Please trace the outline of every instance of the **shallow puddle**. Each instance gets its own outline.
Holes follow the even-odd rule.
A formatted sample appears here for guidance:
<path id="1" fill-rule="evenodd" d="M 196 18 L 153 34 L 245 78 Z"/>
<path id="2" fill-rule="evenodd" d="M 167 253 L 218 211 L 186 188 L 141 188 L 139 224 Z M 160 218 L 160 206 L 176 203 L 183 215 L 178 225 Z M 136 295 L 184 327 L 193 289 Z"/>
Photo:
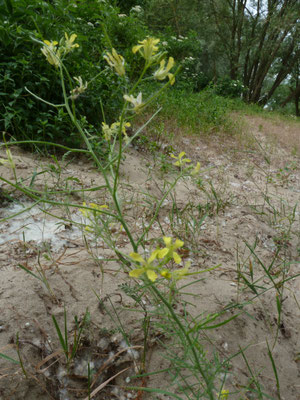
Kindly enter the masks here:
<path id="1" fill-rule="evenodd" d="M 18 203 L 9 205 L 8 207 L 2 209 L 0 213 L 2 221 L 0 232 L 0 245 L 13 241 L 21 241 L 25 242 L 34 241 L 39 245 L 46 243 L 50 244 L 52 249 L 56 251 L 67 245 L 69 240 L 75 240 L 81 237 L 81 232 L 79 228 L 74 225 L 68 224 L 58 218 L 53 217 L 43 211 L 51 212 L 49 208 L 38 206 L 28 202 L 22 204 Z M 81 217 L 75 213 L 71 215 L 73 222 L 81 223 Z"/>

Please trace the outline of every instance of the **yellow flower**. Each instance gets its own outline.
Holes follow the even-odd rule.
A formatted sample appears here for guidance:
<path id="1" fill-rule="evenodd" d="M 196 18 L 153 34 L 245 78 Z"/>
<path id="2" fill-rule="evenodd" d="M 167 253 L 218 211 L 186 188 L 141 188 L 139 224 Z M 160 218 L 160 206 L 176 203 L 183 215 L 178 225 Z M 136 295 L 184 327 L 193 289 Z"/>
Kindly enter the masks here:
<path id="1" fill-rule="evenodd" d="M 155 282 L 158 277 L 157 273 L 155 271 L 155 266 L 152 265 L 153 261 L 157 258 L 157 250 L 153 251 L 148 260 L 144 260 L 141 256 L 140 254 L 134 252 L 130 253 L 130 256 L 133 260 L 142 264 L 141 268 L 134 269 L 129 272 L 129 276 L 135 278 L 139 278 L 142 274 L 146 273 L 146 275 L 150 281 Z"/>
<path id="2" fill-rule="evenodd" d="M 77 36 L 76 34 L 71 34 L 70 38 L 69 38 L 67 33 L 65 33 L 64 49 L 65 54 L 69 53 L 70 52 L 75 48 L 78 48 L 79 46 L 79 44 L 73 42 L 76 40 Z"/>
<path id="3" fill-rule="evenodd" d="M 107 209 L 109 207 L 106 205 L 99 205 L 95 203 L 89 203 L 89 207 L 99 211 L 105 208 Z"/>
<path id="4" fill-rule="evenodd" d="M 117 53 L 115 49 L 113 47 L 112 52 L 112 53 L 107 52 L 107 53 L 108 54 L 104 55 L 104 58 L 111 67 L 113 67 L 119 76 L 124 76 L 125 74 L 125 70 L 124 66 L 125 62 L 123 57 Z"/>
<path id="5" fill-rule="evenodd" d="M 82 202 L 84 203 L 82 204 L 84 207 L 88 207 L 98 211 L 100 211 L 105 208 L 109 208 L 108 207 L 107 205 L 99 205 L 95 203 L 89 203 L 89 205 L 88 206 L 86 202 Z M 85 209 L 80 209 L 80 211 L 83 215 L 85 217 L 89 217 L 90 215 L 91 210 Z"/>
<path id="6" fill-rule="evenodd" d="M 201 166 L 200 162 L 197 162 L 196 166 L 194 168 L 191 173 L 192 176 L 194 176 L 198 174 L 200 170 Z"/>
<path id="7" fill-rule="evenodd" d="M 118 133 L 118 132 L 120 128 L 120 122 L 116 122 L 114 123 L 110 126 L 103 122 L 102 123 L 102 130 L 106 141 L 110 141 L 111 137 Z M 121 130 L 124 136 L 126 142 L 129 139 L 126 132 L 126 128 L 128 128 L 132 125 L 128 122 L 123 121 L 123 122 Z"/>
<path id="8" fill-rule="evenodd" d="M 60 53 L 58 49 L 57 48 L 58 42 L 56 41 L 52 41 L 44 40 L 45 46 L 41 50 L 42 52 L 45 56 L 47 60 L 50 64 L 56 66 L 54 67 L 58 68 L 60 64 Z"/>
<path id="9" fill-rule="evenodd" d="M 74 81 L 75 79 L 78 83 L 80 85 L 74 88 L 74 89 L 70 91 L 71 95 L 71 99 L 74 100 L 87 89 L 88 84 L 87 82 L 83 83 L 82 79 L 79 75 L 79 77 L 74 77 Z"/>
<path id="10" fill-rule="evenodd" d="M 171 86 L 172 85 L 173 85 L 175 81 L 175 78 L 173 74 L 168 72 L 170 71 L 170 70 L 174 65 L 174 59 L 173 57 L 169 57 L 168 63 L 166 67 L 165 68 L 165 63 L 166 63 L 165 59 L 161 60 L 159 69 L 154 73 L 154 77 L 159 80 L 163 80 L 167 77 L 169 78 Z"/>
<path id="11" fill-rule="evenodd" d="M 184 158 L 183 158 L 186 153 L 185 152 L 181 152 L 178 156 L 176 156 L 173 154 L 171 154 L 171 157 L 177 160 L 175 163 L 172 163 L 176 166 L 182 166 L 186 163 L 190 163 L 191 161 L 190 159 Z"/>
<path id="12" fill-rule="evenodd" d="M 181 258 L 175 250 L 182 247 L 184 243 L 184 242 L 178 239 L 177 238 L 173 244 L 172 242 L 172 238 L 170 237 L 163 237 L 164 242 L 166 246 L 163 250 L 158 250 L 158 255 L 157 253 L 158 258 L 163 258 L 167 256 L 171 259 L 172 257 L 177 264 L 181 263 Z"/>
<path id="13" fill-rule="evenodd" d="M 126 101 L 131 103 L 133 107 L 133 109 L 132 110 L 137 113 L 139 112 L 144 105 L 144 104 L 142 101 L 142 93 L 140 92 L 136 98 L 132 95 L 128 96 L 129 95 L 124 95 L 123 97 Z"/>
<path id="14" fill-rule="evenodd" d="M 221 392 L 221 397 L 220 395 L 219 400 L 224 400 L 228 399 L 229 391 L 230 390 L 225 390 L 224 388 Z"/>
<path id="15" fill-rule="evenodd" d="M 102 123 L 102 130 L 104 137 L 106 141 L 110 141 L 110 140 L 114 133 L 114 130 L 110 126 L 103 122 Z"/>
<path id="16" fill-rule="evenodd" d="M 155 56 L 154 58 L 155 53 L 160 49 L 155 45 L 159 43 L 160 39 L 156 39 L 151 37 L 149 37 L 141 41 L 139 41 L 140 44 L 133 47 L 132 50 L 134 54 L 138 51 L 147 62 L 151 62 L 154 61 Z"/>
<path id="17" fill-rule="evenodd" d="M 164 269 L 160 271 L 160 275 L 167 279 L 167 280 L 171 280 L 172 276 L 171 272 L 167 269 Z"/>

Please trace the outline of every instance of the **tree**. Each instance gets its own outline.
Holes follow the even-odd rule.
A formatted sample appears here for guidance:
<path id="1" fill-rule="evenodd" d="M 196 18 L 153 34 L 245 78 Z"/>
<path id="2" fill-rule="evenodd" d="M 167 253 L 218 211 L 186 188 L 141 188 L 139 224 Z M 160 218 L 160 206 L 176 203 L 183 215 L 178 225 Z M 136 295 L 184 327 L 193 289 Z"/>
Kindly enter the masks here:
<path id="1" fill-rule="evenodd" d="M 289 102 L 294 101 L 295 107 L 295 113 L 297 117 L 300 117 L 300 110 L 299 106 L 300 98 L 300 81 L 299 77 L 300 73 L 300 64 L 299 59 L 298 59 L 294 69 L 292 72 L 290 79 L 290 82 L 292 86 L 290 86 L 290 94 L 284 99 L 280 105 L 282 107 L 286 106 Z"/>
<path id="2" fill-rule="evenodd" d="M 290 73 L 299 56 L 299 28 L 297 24 L 300 7 L 298 0 L 256 0 L 251 3 L 247 0 L 210 0 L 213 18 L 218 37 L 228 59 L 230 77 L 234 79 L 241 78 L 244 84 L 248 89 L 245 95 L 245 99 L 250 102 L 266 104 L 280 84 Z M 281 66 L 268 93 L 263 93 L 264 84 L 274 63 L 280 60 Z"/>

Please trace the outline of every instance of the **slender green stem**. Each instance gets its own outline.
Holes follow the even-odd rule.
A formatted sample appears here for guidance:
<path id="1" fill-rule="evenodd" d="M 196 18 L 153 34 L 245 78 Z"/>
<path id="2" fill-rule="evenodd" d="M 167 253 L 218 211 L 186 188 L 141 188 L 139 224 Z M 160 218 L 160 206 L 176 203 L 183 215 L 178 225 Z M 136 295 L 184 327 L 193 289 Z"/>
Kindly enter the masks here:
<path id="1" fill-rule="evenodd" d="M 108 189 L 112 197 L 119 217 L 119 221 L 120 221 L 128 237 L 134 250 L 137 251 L 137 246 L 127 225 L 125 221 L 122 213 L 120 207 L 115 188 L 112 187 L 106 172 L 98 158 L 95 153 L 86 135 L 81 126 L 78 122 L 75 115 L 72 112 L 70 108 L 66 91 L 64 80 L 63 71 L 62 67 L 60 67 L 60 74 L 61 82 L 65 104 L 66 109 L 69 115 L 72 122 L 76 127 L 81 135 L 87 147 L 89 152 L 103 176 Z"/>
<path id="2" fill-rule="evenodd" d="M 82 149 L 71 148 L 60 144 L 51 142 L 35 140 L 25 140 L 23 141 L 17 141 L 9 142 L 4 144 L 0 144 L 0 148 L 4 146 L 10 145 L 12 146 L 20 144 L 43 144 L 51 146 L 55 146 L 71 152 L 78 153 L 82 153 L 89 154 L 89 151 Z"/>
<path id="3" fill-rule="evenodd" d="M 198 356 L 193 343 L 188 333 L 184 327 L 180 320 L 174 311 L 171 304 L 170 304 L 156 287 L 154 284 L 151 287 L 156 296 L 159 298 L 168 309 L 173 319 L 183 334 L 187 341 L 192 352 L 195 362 L 197 368 L 204 380 L 206 384 L 208 391 L 208 393 L 210 400 L 214 400 L 214 397 L 212 392 L 211 383 L 209 378 L 202 367 Z"/>
<path id="4" fill-rule="evenodd" d="M 132 88 L 129 92 L 129 94 L 132 94 L 138 86 L 141 81 L 147 70 L 150 66 L 149 63 L 146 62 L 143 70 L 139 78 Z"/>
<path id="5" fill-rule="evenodd" d="M 28 378 L 28 375 L 26 370 L 25 369 L 21 355 L 20 351 L 19 342 L 19 334 L 17 331 L 16 340 L 16 349 L 18 356 L 20 365 L 23 373 L 26 379 Z"/>
<path id="6" fill-rule="evenodd" d="M 145 229 L 140 237 L 137 242 L 137 248 L 151 228 L 152 225 L 156 219 L 162 204 L 169 194 L 173 189 L 176 185 L 180 178 L 182 177 L 183 173 L 177 176 L 177 177 L 174 181 L 170 187 L 161 199 L 158 205 L 157 205 L 155 213 L 146 229 Z"/>

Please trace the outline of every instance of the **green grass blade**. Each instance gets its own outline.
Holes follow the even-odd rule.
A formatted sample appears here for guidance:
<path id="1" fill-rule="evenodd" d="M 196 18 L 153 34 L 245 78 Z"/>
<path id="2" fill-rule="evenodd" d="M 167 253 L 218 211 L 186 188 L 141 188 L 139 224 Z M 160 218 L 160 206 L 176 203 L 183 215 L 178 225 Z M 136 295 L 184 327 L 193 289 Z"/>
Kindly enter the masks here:
<path id="1" fill-rule="evenodd" d="M 6 354 L 0 353 L 0 357 L 15 364 L 21 365 L 20 364 L 20 362 L 10 357 L 5 355 Z"/>
<path id="2" fill-rule="evenodd" d="M 61 345 L 65 354 L 67 359 L 68 359 L 68 348 L 63 337 L 60 329 L 56 319 L 54 315 L 52 315 L 52 319 L 55 326 L 56 331 Z"/>
<path id="3" fill-rule="evenodd" d="M 268 353 L 269 357 L 271 361 L 272 366 L 276 381 L 276 383 L 278 399 L 281 400 L 280 389 L 280 384 L 279 379 L 275 362 L 273 357 L 272 354 L 271 350 L 270 350 L 268 342 L 267 341 Z"/>
<path id="4" fill-rule="evenodd" d="M 257 387 L 259 398 L 261 400 L 263 399 L 263 397 L 259 383 L 257 381 L 256 377 L 255 377 L 251 368 L 246 357 L 242 348 L 240 348 L 240 352 L 250 373 L 253 381 L 256 387 Z"/>
<path id="5" fill-rule="evenodd" d="M 225 325 L 243 313 L 238 313 L 240 314 L 237 314 L 233 316 L 226 320 L 214 325 L 206 326 L 201 327 L 201 329 L 205 330 L 218 328 L 219 327 Z"/>
<path id="6" fill-rule="evenodd" d="M 27 273 L 31 275 L 42 282 L 44 281 L 38 276 L 31 271 L 27 268 L 24 266 L 20 264 L 17 265 L 17 266 L 22 269 Z"/>

